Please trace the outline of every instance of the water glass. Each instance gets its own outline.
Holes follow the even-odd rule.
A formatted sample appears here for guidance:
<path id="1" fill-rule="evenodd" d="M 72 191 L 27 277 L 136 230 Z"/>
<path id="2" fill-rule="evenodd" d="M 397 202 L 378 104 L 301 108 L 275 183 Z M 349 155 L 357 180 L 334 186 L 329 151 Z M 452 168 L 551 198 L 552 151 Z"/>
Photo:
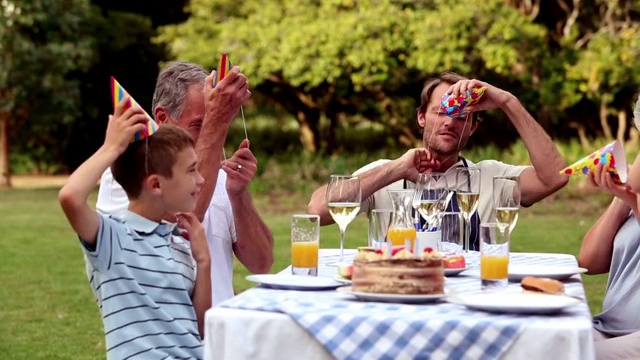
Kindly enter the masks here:
<path id="1" fill-rule="evenodd" d="M 302 214 L 296 214 L 292 216 L 291 225 L 291 252 L 292 274 L 297 275 L 317 276 L 318 270 L 319 236 L 320 238 L 320 219 L 318 215 Z"/>
<path id="2" fill-rule="evenodd" d="M 496 223 L 482 223 L 480 226 L 480 253 L 481 281 L 482 289 L 502 289 L 507 287 L 508 283 L 509 245 L 509 238 L 508 234 L 502 233 Z"/>
<path id="3" fill-rule="evenodd" d="M 464 239 L 463 235 L 464 231 L 464 218 L 460 212 L 444 212 L 440 214 L 440 225 L 439 225 L 442 236 L 440 247 L 440 251 L 444 253 L 444 255 L 461 255 L 464 251 Z"/>
<path id="4" fill-rule="evenodd" d="M 371 211 L 369 218 L 368 236 L 369 238 L 368 246 L 379 250 L 382 246 L 382 244 L 386 242 L 386 237 L 389 227 L 391 223 L 391 218 L 393 213 L 393 209 L 375 209 Z"/>

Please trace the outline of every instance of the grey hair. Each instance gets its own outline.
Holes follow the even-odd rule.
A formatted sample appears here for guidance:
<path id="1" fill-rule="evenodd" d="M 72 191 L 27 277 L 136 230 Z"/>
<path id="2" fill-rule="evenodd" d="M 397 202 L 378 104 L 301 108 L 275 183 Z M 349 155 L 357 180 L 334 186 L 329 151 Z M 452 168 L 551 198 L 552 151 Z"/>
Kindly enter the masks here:
<path id="1" fill-rule="evenodd" d="M 203 68 L 196 64 L 185 62 L 169 62 L 161 71 L 158 76 L 152 102 L 152 108 L 155 112 L 156 107 L 161 106 L 166 109 L 170 118 L 177 122 L 184 110 L 188 88 L 192 85 L 198 85 L 203 86 L 208 73 Z"/>

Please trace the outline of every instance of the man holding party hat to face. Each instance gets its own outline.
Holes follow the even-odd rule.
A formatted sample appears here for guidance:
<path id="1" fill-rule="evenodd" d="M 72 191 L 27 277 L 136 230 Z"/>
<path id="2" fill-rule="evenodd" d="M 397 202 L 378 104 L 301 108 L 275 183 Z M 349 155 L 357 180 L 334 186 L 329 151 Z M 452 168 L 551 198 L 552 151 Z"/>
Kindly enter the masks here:
<path id="1" fill-rule="evenodd" d="M 399 158 L 392 160 L 382 159 L 369 164 L 356 171 L 360 178 L 363 199 L 360 211 L 370 215 L 373 209 L 393 208 L 386 190 L 413 188 L 420 172 L 443 172 L 450 187 L 456 186 L 456 168 L 480 168 L 480 192 L 477 210 L 471 220 L 471 249 L 478 250 L 478 229 L 480 222 L 495 222 L 493 207 L 493 176 L 519 176 L 523 206 L 529 206 L 562 188 L 569 180 L 558 172 L 566 165 L 550 137 L 525 109 L 514 95 L 479 80 L 470 80 L 453 73 L 446 73 L 426 82 L 422 91 L 416 120 L 423 133 L 423 148 L 411 149 Z M 514 166 L 494 160 L 486 160 L 474 163 L 461 156 L 461 151 L 479 124 L 479 112 L 494 109 L 503 110 L 520 135 L 529 153 L 532 166 Z M 325 197 L 326 185 L 315 191 L 308 206 L 308 213 L 320 214 L 322 223 L 326 225 L 333 222 L 328 212 Z M 458 211 L 456 196 L 450 201 L 448 211 Z"/>
<path id="2" fill-rule="evenodd" d="M 250 96 L 247 79 L 236 66 L 230 68 L 223 79 L 213 86 L 217 72 L 208 73 L 198 65 L 184 62 L 172 62 L 162 69 L 158 77 L 153 98 L 152 113 L 160 128 L 166 124 L 173 124 L 186 130 L 196 142 L 196 149 L 198 156 L 198 170 L 206 180 L 198 195 L 195 213 L 204 225 L 211 254 L 212 301 L 214 306 L 233 295 L 232 279 L 234 254 L 252 273 L 267 273 L 273 262 L 273 242 L 271 232 L 255 210 L 247 187 L 253 179 L 257 168 L 257 160 L 250 150 L 248 139 L 243 140 L 238 149 L 228 160 L 223 161 L 223 150 L 230 123 L 238 113 L 242 105 Z M 116 214 L 127 208 L 127 201 L 120 184 L 113 180 L 111 173 L 108 169 L 102 176 L 96 209 L 106 213 Z"/>

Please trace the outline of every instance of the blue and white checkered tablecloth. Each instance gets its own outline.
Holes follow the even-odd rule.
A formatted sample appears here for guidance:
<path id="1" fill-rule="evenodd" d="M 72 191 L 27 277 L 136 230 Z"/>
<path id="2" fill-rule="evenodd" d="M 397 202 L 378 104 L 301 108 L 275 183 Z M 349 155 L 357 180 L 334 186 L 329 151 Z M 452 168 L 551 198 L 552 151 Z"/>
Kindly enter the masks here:
<path id="1" fill-rule="evenodd" d="M 355 301 L 351 296 L 333 291 L 297 291 L 277 290 L 257 287 L 222 303 L 219 307 L 276 312 L 287 314 L 305 329 L 337 359 L 448 359 L 499 359 L 523 330 L 534 321 L 549 321 L 545 316 L 492 314 L 468 310 L 462 306 L 444 302 L 420 305 L 410 305 Z M 468 276 L 447 278 L 446 287 L 456 293 L 480 291 L 480 279 L 473 272 L 479 261 L 477 253 L 468 255 Z M 515 264 L 542 264 L 539 256 L 524 254 L 512 254 L 511 261 Z M 337 269 L 323 265 L 335 262 L 336 257 L 328 256 L 321 259 L 320 276 L 334 276 Z M 549 264 L 557 265 L 576 266 L 575 258 L 565 257 L 549 260 Z M 570 311 L 553 317 L 556 321 L 564 316 L 568 319 L 576 315 Z M 350 260 L 354 254 L 349 254 L 344 260 Z"/>

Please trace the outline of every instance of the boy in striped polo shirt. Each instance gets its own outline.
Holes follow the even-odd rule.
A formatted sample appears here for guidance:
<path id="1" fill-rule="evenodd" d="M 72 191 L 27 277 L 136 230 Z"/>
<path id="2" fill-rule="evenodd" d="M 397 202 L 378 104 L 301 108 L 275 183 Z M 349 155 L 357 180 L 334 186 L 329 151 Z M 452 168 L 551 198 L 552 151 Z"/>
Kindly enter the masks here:
<path id="1" fill-rule="evenodd" d="M 103 319 L 108 359 L 198 359 L 203 357 L 201 340 L 203 336 L 204 314 L 211 304 L 210 256 L 202 225 L 192 214 L 200 188 L 204 181 L 196 166 L 197 159 L 193 141 L 185 130 L 169 125 L 160 126 L 157 131 L 143 140 L 129 143 L 135 134 L 144 130 L 148 121 L 142 109 L 135 106 L 124 111 L 125 106 L 131 99 L 126 95 L 109 120 L 104 144 L 71 175 L 59 194 L 59 200 L 69 222 L 78 235 L 84 250 L 88 276 Z M 88 205 L 87 199 L 101 175 L 110 165 L 115 179 L 122 185 L 130 201 L 129 209 L 119 218 L 101 215 Z M 183 240 L 175 225 L 162 220 L 166 213 L 175 213 L 179 226 L 186 229 L 190 236 L 190 241 Z"/>

